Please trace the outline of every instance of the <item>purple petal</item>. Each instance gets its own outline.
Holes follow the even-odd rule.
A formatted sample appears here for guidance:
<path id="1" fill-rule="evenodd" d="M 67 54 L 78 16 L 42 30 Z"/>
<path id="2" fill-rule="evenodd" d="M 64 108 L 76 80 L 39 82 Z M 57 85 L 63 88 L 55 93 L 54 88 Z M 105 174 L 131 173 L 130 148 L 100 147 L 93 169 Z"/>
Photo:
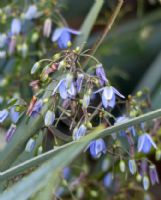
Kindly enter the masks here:
<path id="1" fill-rule="evenodd" d="M 25 18 L 29 20 L 33 19 L 37 17 L 37 6 L 35 5 L 30 5 L 28 9 L 25 14 Z"/>
<path id="2" fill-rule="evenodd" d="M 68 92 L 71 96 L 75 96 L 76 94 L 76 89 L 74 84 L 73 81 L 70 85 L 69 90 L 68 88 Z"/>
<path id="3" fill-rule="evenodd" d="M 102 95 L 102 103 L 105 108 L 107 108 L 108 104 L 108 103 L 105 97 Z"/>
<path id="4" fill-rule="evenodd" d="M 103 94 L 102 94 L 107 100 L 111 100 L 114 94 L 114 91 L 112 86 L 106 86 L 103 91 Z"/>
<path id="5" fill-rule="evenodd" d="M 104 90 L 106 88 L 104 87 L 102 88 L 101 88 L 94 92 L 94 94 L 98 93 Z"/>
<path id="6" fill-rule="evenodd" d="M 20 113 L 16 111 L 15 112 L 15 107 L 12 107 L 10 110 L 10 117 L 13 123 L 17 123 L 18 120 L 20 116 Z"/>
<path id="7" fill-rule="evenodd" d="M 157 149 L 157 147 L 151 136 L 148 134 L 146 134 L 147 137 L 150 142 L 155 149 Z"/>
<path id="8" fill-rule="evenodd" d="M 66 85 L 66 81 L 64 79 L 59 86 L 59 92 L 62 99 L 67 99 L 68 97 Z"/>
<path id="9" fill-rule="evenodd" d="M 112 87 L 115 93 L 116 94 L 122 98 L 125 98 L 125 96 L 120 93 L 116 88 Z"/>
<path id="10" fill-rule="evenodd" d="M 6 133 L 5 138 L 7 142 L 9 142 L 13 136 L 16 130 L 16 125 L 15 124 L 11 124 L 11 125 Z"/>
<path id="11" fill-rule="evenodd" d="M 1 111 L 0 112 L 0 123 L 2 123 L 7 117 L 9 112 L 7 112 L 9 111 L 5 109 Z"/>
<path id="12" fill-rule="evenodd" d="M 84 75 L 82 74 L 78 74 L 78 77 L 76 81 L 77 92 L 80 93 L 81 90 L 84 77 Z"/>
<path id="13" fill-rule="evenodd" d="M 143 135 L 139 136 L 138 141 L 138 152 L 141 152 L 143 148 L 145 137 L 146 136 Z"/>
<path id="14" fill-rule="evenodd" d="M 115 101 L 116 98 L 114 94 L 112 98 L 109 102 L 108 100 L 108 105 L 109 107 L 114 108 L 114 107 L 116 103 L 116 99 Z"/>
<path id="15" fill-rule="evenodd" d="M 52 37 L 52 41 L 55 42 L 57 41 L 63 32 L 64 32 L 65 28 L 58 28 L 53 32 Z"/>
<path id="16" fill-rule="evenodd" d="M 11 32 L 14 36 L 14 33 L 16 35 L 20 33 L 21 29 L 21 22 L 18 18 L 14 18 L 12 21 L 11 26 Z"/>
<path id="17" fill-rule="evenodd" d="M 65 31 L 63 31 L 63 32 L 60 37 L 59 37 L 57 41 L 60 48 L 63 49 L 67 48 L 68 42 L 72 41 L 71 40 L 71 36 L 69 32 Z"/>
<path id="18" fill-rule="evenodd" d="M 78 31 L 77 31 L 73 29 L 69 28 L 65 28 L 66 30 L 67 31 L 75 35 L 78 35 L 82 32 Z"/>

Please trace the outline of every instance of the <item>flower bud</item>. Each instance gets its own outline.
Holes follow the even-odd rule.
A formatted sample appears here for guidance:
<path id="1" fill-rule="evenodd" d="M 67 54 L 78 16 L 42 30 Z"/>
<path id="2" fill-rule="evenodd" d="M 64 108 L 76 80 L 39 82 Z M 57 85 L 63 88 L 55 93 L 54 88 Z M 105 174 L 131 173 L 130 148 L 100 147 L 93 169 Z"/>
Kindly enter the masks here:
<path id="1" fill-rule="evenodd" d="M 129 169 L 132 175 L 136 173 L 137 169 L 136 163 L 134 159 L 130 159 L 132 160 L 129 160 L 128 165 L 129 165 Z"/>
<path id="2" fill-rule="evenodd" d="M 37 153 L 38 155 L 42 154 L 43 150 L 43 147 L 41 146 L 39 146 Z"/>
<path id="3" fill-rule="evenodd" d="M 36 32 L 34 32 L 31 37 L 31 42 L 34 43 L 38 40 L 39 36 L 40 35 Z"/>
<path id="4" fill-rule="evenodd" d="M 150 185 L 150 182 L 148 176 L 145 175 L 143 178 L 143 184 L 144 190 L 148 190 Z"/>
<path id="5" fill-rule="evenodd" d="M 9 142 L 13 136 L 16 130 L 16 125 L 15 124 L 11 124 L 11 125 L 6 133 L 5 138 L 7 142 Z"/>
<path id="6" fill-rule="evenodd" d="M 27 143 L 25 149 L 26 152 L 32 152 L 35 146 L 36 142 L 33 138 L 30 138 Z"/>
<path id="7" fill-rule="evenodd" d="M 24 59 L 27 55 L 28 50 L 28 46 L 25 42 L 24 44 L 23 42 L 21 50 L 23 58 L 24 56 Z"/>
<path id="8" fill-rule="evenodd" d="M 93 125 L 92 127 L 92 123 L 88 121 L 86 124 L 86 125 L 88 129 L 92 129 Z"/>
<path id="9" fill-rule="evenodd" d="M 53 111 L 49 110 L 48 110 L 45 116 L 45 121 L 44 119 L 45 125 L 46 126 L 50 126 L 54 123 L 55 117 L 55 113 Z"/>
<path id="10" fill-rule="evenodd" d="M 49 18 L 47 18 L 44 23 L 43 32 L 44 37 L 48 37 L 47 38 L 50 36 L 52 27 L 52 20 Z"/>
<path id="11" fill-rule="evenodd" d="M 155 158 L 157 161 L 161 160 L 161 150 L 159 149 L 158 149 L 155 154 Z"/>
<path id="12" fill-rule="evenodd" d="M 122 159 L 119 164 L 119 167 L 121 172 L 125 172 L 126 166 L 124 161 Z"/>
<path id="13" fill-rule="evenodd" d="M 31 74 L 34 74 L 39 68 L 40 67 L 40 63 L 38 62 L 36 62 L 33 66 L 31 70 Z"/>
<path id="14" fill-rule="evenodd" d="M 139 182 L 141 182 L 142 178 L 142 176 L 138 173 L 136 176 L 136 180 Z"/>

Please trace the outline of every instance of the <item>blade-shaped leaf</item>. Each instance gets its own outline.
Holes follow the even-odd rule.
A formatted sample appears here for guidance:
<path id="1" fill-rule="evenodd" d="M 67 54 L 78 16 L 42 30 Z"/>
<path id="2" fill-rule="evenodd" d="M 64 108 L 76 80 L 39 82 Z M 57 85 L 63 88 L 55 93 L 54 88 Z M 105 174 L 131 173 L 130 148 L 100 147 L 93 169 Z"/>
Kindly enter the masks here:
<path id="1" fill-rule="evenodd" d="M 81 32 L 81 34 L 77 36 L 74 42 L 73 47 L 75 47 L 79 46 L 81 49 L 82 50 L 84 48 L 85 44 L 88 39 L 90 33 L 92 29 L 98 15 L 101 9 L 103 4 L 103 0 L 96 0 L 94 4 L 88 14 L 80 30 Z"/>

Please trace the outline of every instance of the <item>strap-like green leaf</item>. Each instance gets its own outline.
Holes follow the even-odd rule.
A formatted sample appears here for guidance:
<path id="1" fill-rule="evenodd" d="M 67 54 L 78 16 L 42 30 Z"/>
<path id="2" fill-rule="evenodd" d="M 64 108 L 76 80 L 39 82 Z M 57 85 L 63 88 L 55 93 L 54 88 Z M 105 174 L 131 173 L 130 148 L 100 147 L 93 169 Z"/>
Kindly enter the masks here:
<path id="1" fill-rule="evenodd" d="M 84 48 L 85 44 L 87 41 L 90 33 L 92 29 L 98 15 L 101 9 L 103 4 L 103 0 L 96 0 L 96 1 L 91 9 L 88 14 L 80 30 L 81 32 L 81 34 L 77 36 L 74 42 L 73 46 L 74 48 L 78 46 L 82 49 L 81 50 Z"/>

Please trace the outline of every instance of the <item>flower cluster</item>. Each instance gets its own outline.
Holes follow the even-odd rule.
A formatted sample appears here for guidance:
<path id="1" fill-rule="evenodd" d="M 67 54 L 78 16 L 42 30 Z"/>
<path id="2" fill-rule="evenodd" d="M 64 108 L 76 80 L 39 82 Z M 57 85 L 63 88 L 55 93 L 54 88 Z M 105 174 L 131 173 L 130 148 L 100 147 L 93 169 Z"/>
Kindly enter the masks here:
<path id="1" fill-rule="evenodd" d="M 21 112 L 17 112 L 17 106 L 21 107 L 23 105 L 14 102 L 7 108 L 0 111 L 0 123 L 3 123 L 10 115 L 11 125 L 6 133 L 6 141 L 9 143 L 16 133 L 16 129 L 22 114 L 27 116 L 27 119 L 32 121 L 36 120 L 43 119 L 43 124 L 41 124 L 41 130 L 45 130 L 46 137 L 50 134 L 64 142 L 74 140 L 74 141 L 83 140 L 83 137 L 90 133 L 90 130 L 102 123 L 107 126 L 116 125 L 126 122 L 132 118 L 132 114 L 135 108 L 129 100 L 127 101 L 131 103 L 130 108 L 126 114 L 115 117 L 112 112 L 116 105 L 119 105 L 119 101 L 126 103 L 125 97 L 112 85 L 107 77 L 102 64 L 97 59 L 93 58 L 94 64 L 87 70 L 84 69 L 80 62 L 84 57 L 89 56 L 84 53 L 80 52 L 79 48 L 73 49 L 75 50 L 68 49 L 54 55 L 52 59 L 43 59 L 35 63 L 31 70 L 31 74 L 38 78 L 30 83 L 34 94 L 29 104 L 24 104 L 25 109 Z M 118 133 L 113 133 L 108 139 L 96 138 L 89 143 L 85 150 L 87 150 L 94 161 L 102 156 L 102 158 L 109 156 L 109 154 L 116 156 L 116 164 L 118 163 L 119 168 L 122 173 L 128 172 L 132 175 L 137 175 L 137 179 L 141 181 L 145 190 L 149 189 L 150 181 L 152 185 L 159 182 L 157 171 L 154 164 L 149 161 L 149 165 L 145 164 L 141 159 L 137 160 L 135 156 L 138 154 L 142 155 L 143 154 L 151 153 L 152 148 L 158 150 L 157 143 L 153 138 L 146 124 L 142 123 L 137 126 L 130 126 L 124 130 L 119 130 Z M 43 145 L 38 147 L 37 146 L 36 137 L 34 136 L 27 140 L 25 150 L 28 153 L 35 151 L 39 154 L 43 152 Z M 114 184 L 113 175 L 104 165 L 104 167 L 106 174 L 104 174 L 103 183 L 105 187 L 109 188 L 111 184 Z M 54 34 L 54 41 L 58 41 L 59 45 L 63 45 L 62 37 L 61 40 L 62 28 Z M 161 154 L 157 153 L 157 158 L 161 159 Z M 142 109 L 138 108 L 137 116 Z M 14 34 L 19 34 L 13 29 Z M 66 37 L 67 32 L 64 37 L 67 43 Z M 64 132 L 62 127 L 66 127 Z M 58 144 L 53 141 L 54 145 Z M 69 31 L 69 29 L 65 29 L 65 31 Z M 125 161 L 124 156 L 127 160 L 127 162 Z"/>

